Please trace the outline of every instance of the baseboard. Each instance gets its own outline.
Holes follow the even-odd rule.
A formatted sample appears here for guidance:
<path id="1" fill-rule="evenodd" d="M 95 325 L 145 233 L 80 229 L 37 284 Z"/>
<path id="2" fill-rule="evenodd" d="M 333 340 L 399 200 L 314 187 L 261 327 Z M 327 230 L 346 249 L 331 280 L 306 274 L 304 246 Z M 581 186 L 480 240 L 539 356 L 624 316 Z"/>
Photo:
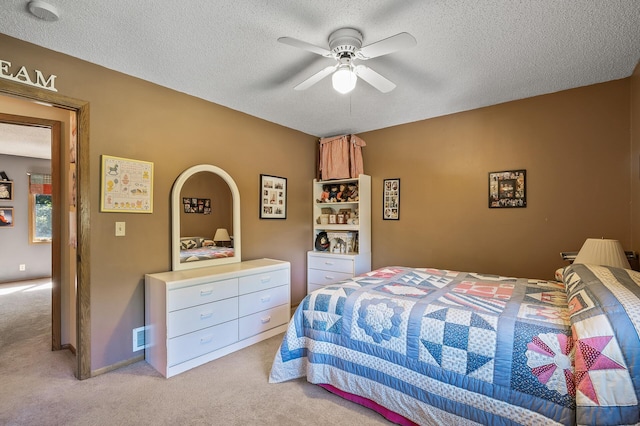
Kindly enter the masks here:
<path id="1" fill-rule="evenodd" d="M 76 355 L 76 351 L 75 347 L 71 344 L 63 344 L 62 346 L 61 344 L 60 350 L 68 350 L 74 355 Z"/>
<path id="2" fill-rule="evenodd" d="M 144 353 L 134 357 L 102 368 L 91 371 L 91 377 L 95 377 L 123 367 L 141 361 L 145 359 Z"/>

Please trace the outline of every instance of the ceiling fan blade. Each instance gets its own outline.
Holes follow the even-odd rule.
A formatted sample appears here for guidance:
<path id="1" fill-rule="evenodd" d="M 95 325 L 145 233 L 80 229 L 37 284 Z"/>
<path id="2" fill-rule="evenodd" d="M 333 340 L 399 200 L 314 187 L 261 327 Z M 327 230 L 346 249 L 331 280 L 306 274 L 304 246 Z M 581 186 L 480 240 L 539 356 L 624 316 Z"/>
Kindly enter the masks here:
<path id="1" fill-rule="evenodd" d="M 378 90 L 383 93 L 387 93 L 394 89 L 397 86 L 395 84 L 378 73 L 370 68 L 363 65 L 357 65 L 355 68 L 355 72 L 357 76 L 361 78 L 372 86 Z"/>
<path id="2" fill-rule="evenodd" d="M 294 90 L 299 90 L 299 91 L 307 89 L 335 71 L 338 66 L 337 64 L 332 66 L 328 66 L 310 77 L 296 86 L 295 85 Z"/>
<path id="3" fill-rule="evenodd" d="M 403 32 L 371 44 L 363 47 L 358 51 L 357 55 L 359 59 L 369 59 L 392 53 L 403 49 L 415 46 L 417 43 L 416 39 L 411 35 L 409 33 Z"/>
<path id="4" fill-rule="evenodd" d="M 322 56 L 329 57 L 333 57 L 330 51 L 324 48 L 290 37 L 281 37 L 277 39 L 278 42 L 315 53 Z"/>

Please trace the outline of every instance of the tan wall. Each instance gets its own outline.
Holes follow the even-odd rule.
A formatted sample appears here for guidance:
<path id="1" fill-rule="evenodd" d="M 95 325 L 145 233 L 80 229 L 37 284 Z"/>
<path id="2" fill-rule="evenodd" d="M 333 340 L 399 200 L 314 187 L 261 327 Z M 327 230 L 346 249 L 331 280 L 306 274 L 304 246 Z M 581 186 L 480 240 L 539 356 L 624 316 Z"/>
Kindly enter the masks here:
<path id="1" fill-rule="evenodd" d="M 631 218 L 632 228 L 632 245 L 637 251 L 640 247 L 640 65 L 638 63 L 631 78 L 631 153 L 630 163 L 631 173 L 631 196 L 632 214 Z"/>
<path id="2" fill-rule="evenodd" d="M 619 239 L 627 250 L 640 247 L 631 246 L 630 225 L 629 79 L 625 79 L 499 105 L 381 130 L 360 134 L 368 144 L 364 150 L 365 172 L 372 174 L 373 202 L 373 266 L 394 265 L 424 266 L 539 278 L 551 278 L 556 268 L 564 266 L 558 252 L 578 250 L 587 237 L 602 237 Z M 510 169 L 527 169 L 527 207 L 519 209 L 488 209 L 488 173 Z M 400 221 L 382 221 L 382 182 L 383 178 L 401 178 Z"/>
<path id="3" fill-rule="evenodd" d="M 133 358 L 132 345 L 132 329 L 144 325 L 144 274 L 170 270 L 170 193 L 173 182 L 182 171 L 195 164 L 208 163 L 221 167 L 234 178 L 240 191 L 243 259 L 269 257 L 290 261 L 292 265 L 292 302 L 297 303 L 305 293 L 305 249 L 310 247 L 311 181 L 315 175 L 315 138 L 217 105 L 5 36 L 0 34 L 1 59 L 58 76 L 56 84 L 60 94 L 90 102 L 91 214 L 91 369 L 95 370 Z M 154 162 L 154 214 L 100 213 L 99 208 L 99 175 L 101 154 Z M 288 177 L 289 200 L 287 220 L 259 220 L 259 177 L 261 173 Z M 114 237 L 115 221 L 126 221 L 127 237 Z M 306 162 L 310 167 L 299 167 Z"/>

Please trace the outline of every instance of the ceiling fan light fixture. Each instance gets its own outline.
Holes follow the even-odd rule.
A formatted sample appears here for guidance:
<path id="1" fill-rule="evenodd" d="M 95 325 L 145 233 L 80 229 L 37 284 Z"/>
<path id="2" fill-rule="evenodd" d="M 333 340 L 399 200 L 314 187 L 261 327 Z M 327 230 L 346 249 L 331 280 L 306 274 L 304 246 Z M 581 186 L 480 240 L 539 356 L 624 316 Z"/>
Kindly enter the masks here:
<path id="1" fill-rule="evenodd" d="M 357 80 L 357 76 L 353 70 L 350 65 L 342 65 L 332 74 L 332 83 L 334 90 L 342 94 L 348 93 L 354 89 L 356 85 Z"/>

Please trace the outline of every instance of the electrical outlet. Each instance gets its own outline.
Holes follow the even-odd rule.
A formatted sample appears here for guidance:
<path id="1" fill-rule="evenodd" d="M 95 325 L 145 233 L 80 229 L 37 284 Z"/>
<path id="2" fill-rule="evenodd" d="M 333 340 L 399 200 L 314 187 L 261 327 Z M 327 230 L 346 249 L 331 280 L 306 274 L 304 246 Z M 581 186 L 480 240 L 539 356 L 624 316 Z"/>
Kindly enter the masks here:
<path id="1" fill-rule="evenodd" d="M 26 265 L 24 264 L 20 264 L 19 267 L 19 271 L 26 271 Z"/>
<path id="2" fill-rule="evenodd" d="M 125 222 L 115 222 L 115 236 L 125 236 Z"/>

